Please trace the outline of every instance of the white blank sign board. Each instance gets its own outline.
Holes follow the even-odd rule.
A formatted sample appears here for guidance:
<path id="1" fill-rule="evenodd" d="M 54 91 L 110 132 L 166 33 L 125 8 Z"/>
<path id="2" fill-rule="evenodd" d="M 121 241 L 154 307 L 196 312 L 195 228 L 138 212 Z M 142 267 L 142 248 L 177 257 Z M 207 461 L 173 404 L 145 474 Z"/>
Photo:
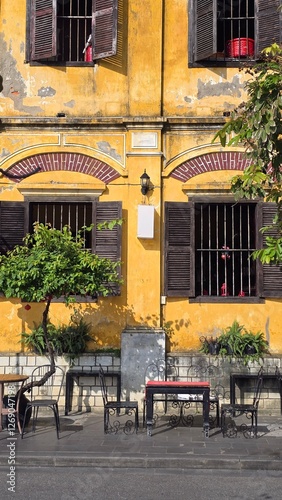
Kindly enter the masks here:
<path id="1" fill-rule="evenodd" d="M 137 233 L 137 237 L 140 238 L 154 238 L 154 206 L 146 205 L 138 205 L 138 210 Z"/>

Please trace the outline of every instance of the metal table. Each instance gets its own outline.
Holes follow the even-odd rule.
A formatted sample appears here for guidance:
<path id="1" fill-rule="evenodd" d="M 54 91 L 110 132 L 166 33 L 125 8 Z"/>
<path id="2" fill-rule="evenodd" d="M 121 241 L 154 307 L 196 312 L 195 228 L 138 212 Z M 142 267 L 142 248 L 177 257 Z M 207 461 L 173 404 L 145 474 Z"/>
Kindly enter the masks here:
<path id="1" fill-rule="evenodd" d="M 203 428 L 205 437 L 209 437 L 209 406 L 210 386 L 210 382 L 192 382 L 170 381 L 148 381 L 146 385 L 146 402 L 147 408 L 146 415 L 147 435 L 152 436 L 153 413 L 154 394 L 161 394 L 169 395 L 178 394 L 188 394 L 202 395 L 203 399 Z"/>
<path id="2" fill-rule="evenodd" d="M 249 381 L 256 380 L 257 378 L 257 374 L 244 373 L 234 373 L 230 375 L 230 402 L 231 404 L 235 404 L 236 396 L 236 385 L 238 385 L 238 382 L 243 381 Z M 263 376 L 263 380 L 272 380 L 276 381 L 279 386 L 280 400 L 280 409 L 282 415 L 282 380 L 277 377 L 277 375 L 273 374 L 267 374 L 263 373 L 262 378 Z"/>
<path id="3" fill-rule="evenodd" d="M 99 367 L 92 370 L 72 369 L 66 372 L 66 382 L 65 405 L 65 416 L 72 410 L 72 401 L 74 381 L 78 384 L 80 377 L 99 377 Z M 116 392 L 117 390 L 117 401 L 120 402 L 121 392 L 121 372 L 113 369 L 109 369 L 104 373 L 106 377 L 112 377 L 110 378 L 116 377 L 117 381 Z"/>
<path id="4" fill-rule="evenodd" d="M 16 408 L 4 408 L 3 406 L 4 388 L 4 384 L 8 384 L 14 388 L 14 384 L 18 382 L 22 382 L 21 386 L 22 388 L 23 384 L 29 377 L 25 375 L 13 374 L 0 374 L 0 431 L 2 431 L 2 416 L 7 415 L 11 413 L 16 414 L 18 413 L 19 403 L 19 397 L 17 400 Z M 20 434 L 21 432 L 20 418 L 17 418 L 17 423 Z M 11 396 L 15 396 L 18 391 L 10 390 L 9 393 Z"/>

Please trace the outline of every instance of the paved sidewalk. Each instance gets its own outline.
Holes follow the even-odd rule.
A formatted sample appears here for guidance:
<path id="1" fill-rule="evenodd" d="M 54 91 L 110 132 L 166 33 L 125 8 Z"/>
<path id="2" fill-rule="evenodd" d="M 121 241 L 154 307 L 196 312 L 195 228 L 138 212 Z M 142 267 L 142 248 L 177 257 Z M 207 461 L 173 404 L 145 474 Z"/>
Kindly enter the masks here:
<path id="1" fill-rule="evenodd" d="M 80 413 L 61 418 L 61 433 L 58 441 L 52 419 L 40 419 L 35 433 L 32 432 L 30 423 L 23 440 L 17 433 L 14 437 L 9 436 L 8 431 L 4 429 L 0 436 L 0 466 L 7 467 L 11 447 L 7 446 L 15 443 L 16 465 L 21 466 L 81 466 L 106 467 L 176 468 L 181 469 L 192 468 L 239 469 L 253 469 L 282 470 L 282 417 L 268 417 L 260 416 L 258 438 L 247 439 L 239 432 L 235 438 L 223 437 L 219 429 L 211 429 L 209 439 L 204 439 L 200 422 L 191 427 L 181 427 L 173 428 L 169 427 L 166 419 L 160 419 L 153 431 L 152 437 L 148 437 L 145 429 L 141 428 L 138 434 L 126 435 L 121 431 L 117 434 L 103 435 L 103 417 L 101 413 Z"/>

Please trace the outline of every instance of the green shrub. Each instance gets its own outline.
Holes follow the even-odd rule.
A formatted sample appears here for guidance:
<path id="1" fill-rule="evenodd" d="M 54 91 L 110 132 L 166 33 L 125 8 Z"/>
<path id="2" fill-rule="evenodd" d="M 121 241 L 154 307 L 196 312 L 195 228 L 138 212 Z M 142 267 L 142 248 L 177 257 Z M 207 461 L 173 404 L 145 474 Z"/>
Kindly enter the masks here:
<path id="1" fill-rule="evenodd" d="M 263 332 L 252 333 L 252 331 L 248 331 L 244 326 L 239 324 L 236 319 L 232 324 L 232 325 L 222 330 L 220 335 L 216 338 L 201 337 L 201 344 L 200 352 L 207 354 L 217 354 L 223 357 L 230 357 L 241 358 L 246 365 L 249 361 L 258 361 L 263 358 L 264 354 L 269 353 L 269 349 L 268 343 L 264 337 Z"/>
<path id="2" fill-rule="evenodd" d="M 90 334 L 91 326 L 82 319 L 78 321 L 73 321 L 68 325 L 62 325 L 57 327 L 49 322 L 47 326 L 49 341 L 56 355 L 65 355 L 72 365 L 75 359 L 86 350 L 87 342 L 93 340 Z M 47 348 L 44 336 L 42 325 L 33 327 L 35 328 L 29 333 L 22 333 L 22 341 L 25 347 L 26 347 L 31 351 L 41 355 L 46 354 Z"/>

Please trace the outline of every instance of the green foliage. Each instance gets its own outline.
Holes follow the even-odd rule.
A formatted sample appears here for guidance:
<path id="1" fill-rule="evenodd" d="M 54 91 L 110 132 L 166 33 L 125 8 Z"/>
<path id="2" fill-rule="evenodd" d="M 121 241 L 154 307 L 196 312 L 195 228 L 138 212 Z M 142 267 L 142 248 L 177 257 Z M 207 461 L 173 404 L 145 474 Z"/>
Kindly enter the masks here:
<path id="1" fill-rule="evenodd" d="M 119 263 L 106 258 L 101 258 L 97 255 L 90 252 L 84 248 L 84 240 L 80 232 L 73 236 L 70 226 L 65 226 L 61 231 L 53 228 L 48 224 L 34 223 L 34 234 L 27 234 L 22 246 L 17 246 L 6 254 L 0 256 L 0 290 L 6 298 L 15 297 L 27 302 L 45 302 L 45 308 L 42 315 L 42 329 L 38 334 L 34 334 L 39 352 L 46 347 L 51 366 L 50 374 L 54 373 L 55 365 L 54 353 L 59 350 L 58 342 L 60 338 L 63 344 L 60 348 L 62 350 L 66 349 L 71 362 L 84 347 L 84 338 L 81 332 L 82 325 L 76 325 L 75 333 L 70 326 L 56 337 L 56 342 L 54 341 L 52 328 L 48 324 L 48 317 L 50 305 L 53 298 L 64 298 L 66 305 L 76 301 L 76 295 L 89 295 L 93 297 L 106 296 L 110 293 L 110 286 L 121 282 L 117 270 Z M 99 224 L 98 229 L 111 229 L 122 221 L 114 221 Z M 25 386 L 25 390 L 29 390 L 33 382 Z M 93 226 L 81 229 L 89 232 Z M 26 340 L 27 344 L 32 340 Z"/>
<path id="2" fill-rule="evenodd" d="M 233 177 L 232 188 L 236 199 L 246 198 L 251 199 L 259 197 L 278 204 L 278 215 L 272 226 L 276 231 L 277 237 L 270 238 L 267 243 L 267 248 L 254 253 L 253 257 L 261 259 L 265 263 L 282 261 L 281 243 L 282 233 L 282 173 L 281 169 L 282 159 L 282 123 L 281 119 L 282 103 L 282 49 L 276 43 L 263 51 L 260 61 L 252 67 L 245 66 L 243 70 L 252 77 L 246 82 L 247 100 L 234 110 L 230 119 L 214 137 L 214 141 L 220 141 L 222 146 L 244 146 L 246 155 L 250 160 L 250 164 L 241 175 Z M 278 237 L 278 244 L 274 243 Z"/>
<path id="3" fill-rule="evenodd" d="M 101 347 L 103 348 L 99 348 L 95 349 L 94 353 L 97 354 L 110 354 L 115 357 L 120 357 L 121 355 L 121 350 L 120 348 L 112 347 Z"/>
<path id="4" fill-rule="evenodd" d="M 57 327 L 49 322 L 47 326 L 49 341 L 56 355 L 65 355 L 72 365 L 76 358 L 86 350 L 87 344 L 92 338 L 90 334 L 91 326 L 82 319 L 78 320 L 80 321 L 72 322 L 68 325 L 62 325 Z M 29 333 L 25 332 L 21 334 L 24 345 L 31 351 L 41 355 L 46 354 L 47 348 L 42 325 L 33 327 L 35 328 Z"/>
<path id="5" fill-rule="evenodd" d="M 109 283 L 119 283 L 117 268 L 118 264 L 108 259 L 99 257 L 84 249 L 84 240 L 80 235 L 73 237 L 71 230 L 67 225 L 62 231 L 52 228 L 48 225 L 35 224 L 35 232 L 26 236 L 23 246 L 17 246 L 5 255 L 0 256 L 0 289 L 7 298 L 16 297 L 29 302 L 39 302 L 49 297 L 64 297 L 67 303 L 73 301 L 73 295 L 105 296 L 109 294 Z"/>
<path id="6" fill-rule="evenodd" d="M 200 339 L 202 344 L 199 352 L 206 354 L 218 354 L 223 357 L 228 357 L 231 359 L 232 357 L 239 358 L 246 364 L 250 361 L 258 361 L 263 358 L 264 354 L 268 353 L 268 342 L 265 340 L 263 332 L 254 333 L 247 330 L 244 326 L 239 324 L 235 319 L 232 325 L 222 330 L 220 335 L 216 339 L 212 338 L 203 337 Z M 217 345 L 217 350 L 211 349 L 211 345 Z"/>

